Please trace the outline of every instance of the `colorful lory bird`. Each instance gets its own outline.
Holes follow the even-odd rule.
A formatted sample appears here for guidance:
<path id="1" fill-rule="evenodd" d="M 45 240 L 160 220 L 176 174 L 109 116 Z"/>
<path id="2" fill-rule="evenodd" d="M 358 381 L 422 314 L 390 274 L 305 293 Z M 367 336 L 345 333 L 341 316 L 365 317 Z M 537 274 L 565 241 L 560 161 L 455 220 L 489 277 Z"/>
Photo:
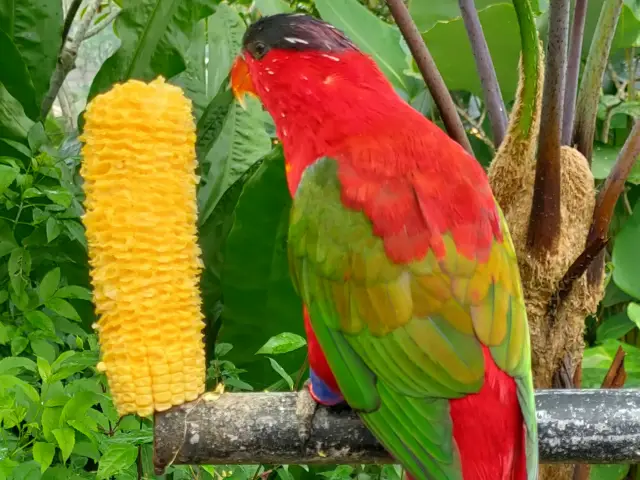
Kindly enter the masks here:
<path id="1" fill-rule="evenodd" d="M 288 184 L 293 200 L 288 237 L 289 260 L 293 281 L 304 302 L 311 374 L 309 391 L 317 403 L 334 404 L 345 400 L 383 445 L 413 478 L 423 480 L 520 480 L 537 478 L 538 452 L 528 326 L 516 258 L 505 220 L 492 194 L 484 171 L 475 159 L 436 126 L 402 100 L 371 58 L 363 53 L 337 28 L 300 13 L 263 17 L 245 32 L 242 51 L 232 68 L 232 88 L 237 98 L 248 92 L 257 96 L 273 118 L 284 150 Z"/>

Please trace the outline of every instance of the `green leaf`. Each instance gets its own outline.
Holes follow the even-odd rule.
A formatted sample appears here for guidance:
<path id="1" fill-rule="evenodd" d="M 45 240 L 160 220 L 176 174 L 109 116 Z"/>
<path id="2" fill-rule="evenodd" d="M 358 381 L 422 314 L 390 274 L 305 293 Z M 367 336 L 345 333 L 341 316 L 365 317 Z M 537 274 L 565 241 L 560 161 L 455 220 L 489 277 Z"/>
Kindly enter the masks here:
<path id="1" fill-rule="evenodd" d="M 61 227 L 58 221 L 53 216 L 47 217 L 46 226 L 46 230 L 47 242 L 51 242 L 59 236 L 62 231 Z"/>
<path id="2" fill-rule="evenodd" d="M 1 196 L 4 192 L 13 182 L 17 177 L 19 173 L 19 169 L 15 167 L 0 164 L 0 194 Z"/>
<path id="3" fill-rule="evenodd" d="M 637 253 L 638 238 L 640 240 L 640 200 L 635 205 L 632 214 L 626 222 L 616 237 L 613 249 L 612 258 L 613 268 L 613 279 L 619 288 L 636 299 L 640 299 L 640 257 Z"/>
<path id="4" fill-rule="evenodd" d="M 18 336 L 11 339 L 11 355 L 16 356 L 23 352 L 29 343 L 29 342 L 26 338 L 21 336 Z"/>
<path id="5" fill-rule="evenodd" d="M 208 153 L 218 138 L 225 124 L 225 121 L 234 103 L 233 95 L 230 90 L 223 90 L 215 96 L 213 100 L 208 105 L 198 123 L 197 128 L 196 153 L 200 162 L 204 162 Z"/>
<path id="6" fill-rule="evenodd" d="M 36 102 L 36 96 L 35 89 L 26 65 L 18 49 L 11 39 L 5 32 L 0 29 L 0 50 L 3 54 L 0 64 L 0 80 L 4 85 L 8 92 L 21 103 L 25 112 L 31 119 L 36 120 L 40 114 L 39 108 Z"/>
<path id="7" fill-rule="evenodd" d="M 462 18 L 459 17 L 451 21 L 440 23 L 428 29 L 421 25 L 417 25 L 423 33 L 423 37 L 449 90 L 465 90 L 483 98 L 483 93 L 469 39 Z M 505 2 L 489 6 L 478 12 L 483 31 L 489 48 L 504 99 L 509 100 L 514 97 L 517 84 L 518 64 L 521 48 L 517 19 L 513 6 Z"/>
<path id="8" fill-rule="evenodd" d="M 289 386 L 290 390 L 293 390 L 293 381 L 291 377 L 284 369 L 276 360 L 270 357 L 268 357 L 268 359 L 270 363 L 272 368 L 286 381 Z"/>
<path id="9" fill-rule="evenodd" d="M 256 162 L 271 150 L 271 141 L 264 128 L 261 113 L 261 108 L 256 99 L 248 98 L 246 111 L 237 103 L 233 105 L 227 116 L 221 132 L 207 156 L 203 166 L 206 173 L 204 177 L 205 183 L 198 193 L 198 201 L 200 216 L 199 220 L 201 225 L 205 223 L 228 188 L 239 178 Z"/>
<path id="10" fill-rule="evenodd" d="M 75 221 L 71 220 L 64 220 L 63 224 L 68 234 L 69 238 L 76 240 L 87 250 L 87 242 L 85 234 L 85 230 L 81 224 Z"/>
<path id="11" fill-rule="evenodd" d="M 263 16 L 279 14 L 280 13 L 288 13 L 292 11 L 292 7 L 283 0 L 255 0 L 255 4 L 256 8 Z"/>
<path id="12" fill-rule="evenodd" d="M 629 471 L 630 465 L 591 465 L 589 480 L 625 480 Z"/>
<path id="13" fill-rule="evenodd" d="M 41 470 L 42 474 L 52 463 L 56 448 L 53 444 L 46 442 L 36 442 L 33 446 L 33 456 L 34 460 L 40 464 Z"/>
<path id="14" fill-rule="evenodd" d="M 25 317 L 33 327 L 37 329 L 46 331 L 54 333 L 55 329 L 52 319 L 43 312 L 41 311 L 33 311 L 25 313 Z"/>
<path id="15" fill-rule="evenodd" d="M 26 140 L 27 134 L 34 122 L 26 116 L 20 103 L 12 96 L 9 93 L 4 86 L 0 82 L 0 137 L 3 143 L 11 146 L 19 151 L 26 151 L 29 157 L 31 152 L 26 147 L 22 147 L 14 140 L 22 141 Z M 0 5 L 0 14 L 2 9 Z M 9 1 L 7 0 L 0 0 L 1 1 Z"/>
<path id="16" fill-rule="evenodd" d="M 52 297 L 56 291 L 60 282 L 61 273 L 60 272 L 60 268 L 56 267 L 48 272 L 43 278 L 38 288 L 38 293 L 42 301 L 45 301 Z"/>
<path id="17" fill-rule="evenodd" d="M 35 90 L 35 103 L 39 109 L 43 99 L 49 88 L 51 78 L 56 65 L 62 39 L 63 13 L 61 0 L 31 0 L 27 2 L 11 0 L 0 0 L 0 27 L 10 38 L 19 51 L 28 71 Z M 2 61 L 6 59 L 3 47 Z"/>
<path id="18" fill-rule="evenodd" d="M 54 436 L 62 453 L 63 461 L 66 462 L 70 455 L 73 450 L 75 443 L 75 431 L 71 428 L 64 427 L 52 430 L 52 433 Z"/>
<path id="19" fill-rule="evenodd" d="M 70 206 L 73 199 L 72 193 L 67 190 L 63 188 L 49 188 L 47 189 L 43 189 L 43 193 L 52 201 L 56 204 L 66 208 Z"/>
<path id="20" fill-rule="evenodd" d="M 208 35 L 209 57 L 213 61 L 209 61 L 207 66 L 208 76 L 207 92 L 212 96 L 221 89 L 225 87 L 223 83 L 229 74 L 233 62 L 240 51 L 243 37 L 246 28 L 244 22 L 235 9 L 222 2 L 217 8 L 215 14 L 208 19 Z"/>
<path id="21" fill-rule="evenodd" d="M 104 480 L 123 471 L 133 464 L 137 460 L 138 450 L 136 446 L 128 444 L 112 444 L 104 453 L 100 460 L 96 480 Z"/>
<path id="22" fill-rule="evenodd" d="M 56 313 L 66 318 L 76 321 L 81 321 L 81 319 L 74 307 L 68 302 L 62 298 L 54 297 L 45 302 L 45 306 Z"/>
<path id="23" fill-rule="evenodd" d="M 303 347 L 306 345 L 306 341 L 302 336 L 288 332 L 284 332 L 270 338 L 255 354 L 281 354 L 290 352 Z"/>
<path id="24" fill-rule="evenodd" d="M 592 166 L 592 173 L 597 180 L 604 179 L 608 176 L 616 161 L 621 149 L 621 146 L 617 147 L 603 144 L 596 142 L 594 146 Z M 640 184 L 640 163 L 636 160 L 627 179 L 628 182 L 635 184 Z"/>
<path id="25" fill-rule="evenodd" d="M 26 382 L 12 375 L 0 375 L 0 393 L 4 393 L 5 390 L 11 388 L 17 388 L 20 390 L 34 403 L 39 401 L 39 396 L 35 388 Z"/>
<path id="26" fill-rule="evenodd" d="M 31 360 L 27 358 L 23 357 L 15 357 L 7 357 L 0 360 L 0 374 L 4 374 L 15 375 L 19 373 L 23 370 L 28 370 L 34 372 L 36 371 L 36 364 Z"/>
<path id="27" fill-rule="evenodd" d="M 186 66 L 185 57 L 194 33 L 197 21 L 210 15 L 215 8 L 216 0 L 139 0 L 125 3 L 115 22 L 115 28 L 121 41 L 119 49 L 103 63 L 90 88 L 89 100 L 98 94 L 106 91 L 115 83 L 122 82 L 132 78 L 148 81 L 159 75 L 169 78 L 173 77 L 184 71 Z"/>
<path id="28" fill-rule="evenodd" d="M 103 398 L 102 396 L 90 391 L 83 391 L 74 395 L 70 401 L 63 408 L 60 419 L 61 423 L 65 423 L 69 420 L 82 420 L 85 416 L 88 409 L 99 402 Z"/>
<path id="29" fill-rule="evenodd" d="M 43 382 L 48 383 L 48 379 L 50 378 L 51 374 L 51 367 L 48 361 L 41 357 L 37 357 L 37 364 L 38 372 Z"/>
<path id="30" fill-rule="evenodd" d="M 29 275 L 30 274 L 32 262 L 30 253 L 25 248 L 15 248 L 12 252 L 9 258 L 8 265 L 8 271 L 12 287 L 16 293 L 21 294 L 24 290 L 24 283 Z"/>
<path id="31" fill-rule="evenodd" d="M 253 355 L 268 339 L 284 331 L 304 336 L 302 304 L 293 287 L 289 274 L 286 241 L 291 200 L 286 183 L 282 150 L 278 148 L 267 157 L 245 184 L 235 210 L 235 220 L 226 242 L 225 257 L 222 274 L 222 287 L 224 298 L 223 327 L 218 341 L 231 343 L 235 347 L 226 357 L 239 368 L 248 369 L 243 379 L 259 388 L 264 388 L 277 379 L 265 358 Z M 305 357 L 305 351 L 297 350 L 283 356 L 278 362 L 289 372 L 301 367 Z M 276 318 L 277 322 L 265 322 L 264 318 Z"/>
<path id="32" fill-rule="evenodd" d="M 627 305 L 627 314 L 630 320 L 639 328 L 640 328 L 640 304 L 632 302 Z"/>
<path id="33" fill-rule="evenodd" d="M 409 68 L 409 55 L 401 46 L 402 36 L 397 28 L 381 20 L 356 0 L 316 0 L 316 6 L 322 18 L 344 31 L 359 48 L 372 57 L 393 85 L 405 92 L 410 91 L 410 81 L 404 71 Z"/>
<path id="34" fill-rule="evenodd" d="M 34 354 L 45 359 L 50 363 L 54 362 L 56 355 L 56 350 L 49 341 L 40 338 L 38 339 L 34 339 L 30 341 L 31 348 Z"/>
<path id="35" fill-rule="evenodd" d="M 625 335 L 633 329 L 635 325 L 630 319 L 628 315 L 624 313 L 618 313 L 607 318 L 598 326 L 596 334 L 596 340 L 601 343 L 608 339 L 619 339 Z"/>
<path id="36" fill-rule="evenodd" d="M 413 1 L 409 2 L 409 10 L 412 17 L 421 32 L 427 31 L 434 27 L 438 22 L 446 23 L 460 17 L 460 13 L 459 0 L 439 0 L 436 2 L 426 1 Z M 489 6 L 500 3 L 505 3 L 505 0 L 475 0 L 474 3 L 477 10 L 482 10 Z M 537 2 L 532 2 L 532 7 L 537 11 L 537 7 L 533 4 Z"/>
<path id="37" fill-rule="evenodd" d="M 73 286 L 66 286 L 62 287 L 55 293 L 55 297 L 63 298 L 80 299 L 90 301 L 92 300 L 92 295 L 91 291 L 84 287 L 72 285 Z"/>

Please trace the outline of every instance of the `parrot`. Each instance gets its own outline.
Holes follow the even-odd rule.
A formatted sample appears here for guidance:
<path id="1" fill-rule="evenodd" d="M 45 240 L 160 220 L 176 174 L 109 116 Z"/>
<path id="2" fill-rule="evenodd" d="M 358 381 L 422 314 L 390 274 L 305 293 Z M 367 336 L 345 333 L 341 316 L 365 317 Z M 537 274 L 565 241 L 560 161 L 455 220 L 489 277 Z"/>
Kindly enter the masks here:
<path id="1" fill-rule="evenodd" d="M 283 153 L 287 187 L 292 198 L 286 242 L 291 279 L 303 305 L 310 375 L 302 391 L 314 406 L 348 405 L 410 478 L 416 480 L 532 480 L 538 477 L 538 444 L 528 322 L 516 255 L 504 216 L 495 199 L 482 165 L 439 127 L 404 101 L 371 56 L 361 50 L 342 30 L 309 14 L 285 13 L 261 17 L 247 28 L 230 73 L 230 90 L 242 106 L 247 94 L 256 97 L 272 118 Z"/>

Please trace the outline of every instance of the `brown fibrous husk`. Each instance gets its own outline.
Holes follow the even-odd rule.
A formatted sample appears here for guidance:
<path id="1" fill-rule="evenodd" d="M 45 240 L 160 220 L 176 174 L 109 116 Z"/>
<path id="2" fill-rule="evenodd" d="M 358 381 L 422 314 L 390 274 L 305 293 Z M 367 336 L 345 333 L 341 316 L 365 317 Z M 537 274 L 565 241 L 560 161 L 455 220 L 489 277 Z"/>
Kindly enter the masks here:
<path id="1" fill-rule="evenodd" d="M 553 315 L 548 315 L 548 305 L 567 269 L 584 250 L 588 231 L 592 220 L 596 194 L 593 177 L 586 158 L 575 149 L 565 146 L 561 147 L 561 221 L 560 236 L 553 251 L 534 255 L 528 248 L 527 239 L 534 187 L 537 148 L 541 113 L 544 62 L 541 54 L 535 117 L 527 136 L 521 133 L 518 124 L 522 111 L 522 67 L 515 104 L 510 117 L 508 132 L 489 169 L 489 179 L 495 196 L 505 215 L 517 254 L 531 334 L 533 376 L 535 387 L 541 389 L 553 387 L 554 376 L 562 364 L 568 367 L 571 378 L 582 359 L 584 347 L 583 335 L 586 316 L 595 312 L 603 294 L 602 278 L 595 286 L 589 286 L 584 275 L 574 282 L 572 290 Z M 572 475 L 573 465 L 546 465 L 541 467 L 539 479 L 544 480 L 569 480 Z"/>

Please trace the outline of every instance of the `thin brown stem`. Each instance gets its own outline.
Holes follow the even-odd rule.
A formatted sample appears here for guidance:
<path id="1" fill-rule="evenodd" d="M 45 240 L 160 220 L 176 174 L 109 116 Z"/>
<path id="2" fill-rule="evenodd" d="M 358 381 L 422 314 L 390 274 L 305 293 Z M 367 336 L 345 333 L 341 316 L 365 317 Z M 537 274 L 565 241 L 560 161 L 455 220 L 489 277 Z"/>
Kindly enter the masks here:
<path id="1" fill-rule="evenodd" d="M 614 165 L 597 197 L 592 224 L 587 239 L 587 245 L 599 239 L 606 239 L 616 203 L 624 190 L 626 181 L 637 158 L 640 153 L 640 121 L 636 121 L 633 128 L 622 149 Z M 590 284 L 595 285 L 599 280 L 604 264 L 604 258 L 601 253 L 590 265 L 587 277 Z"/>
<path id="2" fill-rule="evenodd" d="M 571 32 L 570 48 L 567 67 L 563 119 L 562 142 L 565 146 L 570 144 L 573 131 L 573 126 L 575 115 L 575 105 L 582 50 L 584 31 L 588 0 L 576 0 L 575 5 L 573 22 Z"/>
<path id="3" fill-rule="evenodd" d="M 554 0 L 550 5 L 549 28 L 549 39 L 547 49 L 543 99 L 541 116 L 545 120 L 541 123 L 534 188 L 533 201 L 528 231 L 528 248 L 537 253 L 549 252 L 555 249 L 560 232 L 561 221 L 560 208 L 560 195 L 561 173 L 560 167 L 561 133 L 567 52 L 568 29 L 570 5 L 569 0 Z"/>
<path id="4" fill-rule="evenodd" d="M 478 72 L 484 92 L 484 98 L 492 128 L 493 142 L 496 148 L 502 143 L 506 132 L 507 124 L 507 118 L 506 111 L 497 77 L 491 55 L 483 32 L 478 13 L 473 0 L 459 0 L 459 6 L 473 52 Z"/>
<path id="5" fill-rule="evenodd" d="M 390 11 L 408 46 L 424 79 L 437 106 L 449 136 L 457 142 L 473 156 L 473 151 L 460 118 L 456 111 L 455 104 L 419 31 L 412 18 L 403 0 L 386 0 Z"/>
<path id="6" fill-rule="evenodd" d="M 82 3 L 82 0 L 73 0 L 66 14 L 62 34 L 62 38 L 61 49 L 63 48 L 67 39 L 69 35 L 70 30 L 76 15 Z"/>

